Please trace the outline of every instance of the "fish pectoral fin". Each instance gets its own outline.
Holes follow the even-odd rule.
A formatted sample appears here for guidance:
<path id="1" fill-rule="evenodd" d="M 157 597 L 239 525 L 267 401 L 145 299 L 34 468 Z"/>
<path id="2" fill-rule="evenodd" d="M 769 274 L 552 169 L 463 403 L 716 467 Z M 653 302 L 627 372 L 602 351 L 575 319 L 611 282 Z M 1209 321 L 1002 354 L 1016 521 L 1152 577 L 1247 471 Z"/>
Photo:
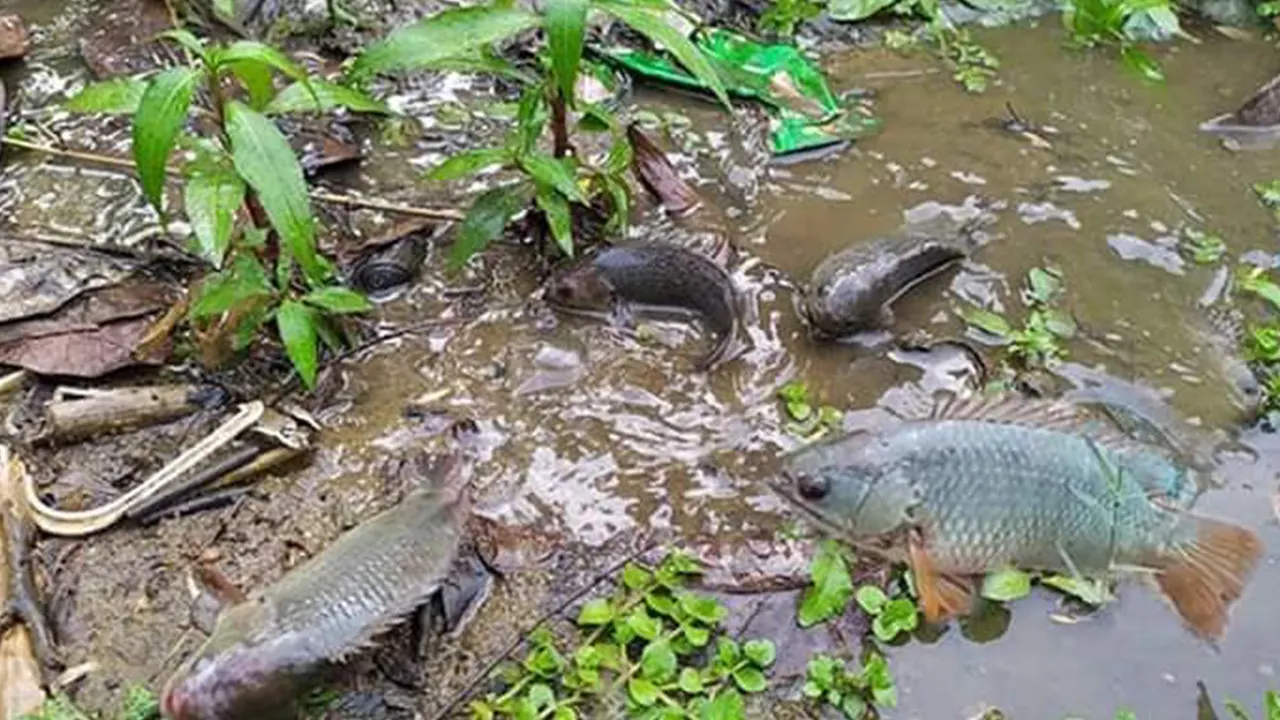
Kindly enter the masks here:
<path id="1" fill-rule="evenodd" d="M 1262 543 L 1251 530 L 1232 524 L 1202 517 L 1186 516 L 1187 521 L 1195 523 L 1197 536 L 1194 541 L 1169 548 L 1151 564 L 1157 569 L 1156 583 L 1173 604 L 1184 621 L 1196 634 L 1208 639 L 1216 639 L 1225 632 L 1230 604 L 1240 597 L 1262 553 Z"/>
<path id="2" fill-rule="evenodd" d="M 918 532 L 913 532 L 908 539 L 908 559 L 921 609 L 927 622 L 932 623 L 967 614 L 972 607 L 974 595 L 971 582 L 962 577 L 940 573 L 933 559 L 929 554 L 923 539 Z"/>

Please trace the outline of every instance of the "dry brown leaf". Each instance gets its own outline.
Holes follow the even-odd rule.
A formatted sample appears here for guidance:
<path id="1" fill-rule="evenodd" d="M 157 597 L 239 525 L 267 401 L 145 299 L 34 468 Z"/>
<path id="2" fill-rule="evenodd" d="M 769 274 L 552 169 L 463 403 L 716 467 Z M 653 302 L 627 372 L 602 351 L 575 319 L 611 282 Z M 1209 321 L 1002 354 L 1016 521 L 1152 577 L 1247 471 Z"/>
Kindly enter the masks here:
<path id="1" fill-rule="evenodd" d="M 671 212 L 678 215 L 694 211 L 702 202 L 697 193 L 680 177 L 664 152 L 633 123 L 626 131 L 633 150 L 633 169 L 646 189 Z"/>
<path id="2" fill-rule="evenodd" d="M 44 375 L 60 375 L 85 378 L 96 378 L 129 366 L 162 364 L 171 344 L 167 340 L 152 355 L 135 358 L 134 351 L 146 335 L 152 324 L 150 316 L 59 334 L 20 339 L 0 346 L 0 364 L 16 366 Z"/>

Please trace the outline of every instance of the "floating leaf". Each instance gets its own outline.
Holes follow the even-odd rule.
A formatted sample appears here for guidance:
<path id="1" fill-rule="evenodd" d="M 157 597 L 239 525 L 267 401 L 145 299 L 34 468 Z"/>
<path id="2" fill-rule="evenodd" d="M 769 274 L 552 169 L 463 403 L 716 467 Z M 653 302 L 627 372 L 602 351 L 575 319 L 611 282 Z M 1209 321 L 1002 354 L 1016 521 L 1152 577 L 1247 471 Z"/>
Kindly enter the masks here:
<path id="1" fill-rule="evenodd" d="M 310 389 L 314 387 L 318 369 L 318 357 L 317 336 L 314 314 L 311 309 L 294 300 L 285 300 L 277 310 L 276 319 L 278 328 L 288 356 L 306 387 Z"/>
<path id="2" fill-rule="evenodd" d="M 120 114 L 134 114 L 137 110 L 141 100 L 148 87 L 148 83 L 142 79 L 130 77 L 121 77 L 87 85 L 86 87 L 63 103 L 63 109 L 74 112 Z"/>
<path id="3" fill-rule="evenodd" d="M 233 159 L 236 169 L 254 190 L 273 227 L 287 247 L 291 257 L 298 262 L 307 280 L 313 285 L 321 284 L 329 275 L 330 267 L 317 253 L 314 222 L 308 193 L 301 166 L 284 136 L 270 119 L 237 101 L 230 101 L 226 108 L 226 130 L 231 142 Z"/>
<path id="4" fill-rule="evenodd" d="M 1023 598 L 1030 593 L 1031 585 L 1030 575 L 1022 571 L 1014 569 L 1008 569 L 988 574 L 984 579 L 982 590 L 982 596 L 988 599 L 999 602 L 1011 601 Z"/>
<path id="5" fill-rule="evenodd" d="M 1040 579 L 1041 584 L 1075 597 L 1089 605 L 1096 606 L 1101 606 L 1114 599 L 1114 597 L 1104 581 L 1084 579 L 1066 575 L 1048 575 Z"/>
<path id="6" fill-rule="evenodd" d="M 998 314 L 987 310 L 970 306 L 963 309 L 960 313 L 961 318 L 971 326 L 995 336 L 1002 340 L 1008 340 L 1014 331 L 1012 327 L 1005 318 Z"/>
<path id="7" fill-rule="evenodd" d="M 399 28 L 384 39 L 366 48 L 356 59 L 351 72 L 354 77 L 361 78 L 383 72 L 429 68 L 434 64 L 462 55 L 538 25 L 540 20 L 537 15 L 515 5 L 493 4 L 481 6 L 450 9 L 429 16 L 414 24 Z"/>
<path id="8" fill-rule="evenodd" d="M 144 193 L 156 211 L 163 212 L 163 196 L 168 160 L 178 136 L 184 126 L 196 83 L 203 75 L 193 68 L 179 67 L 166 70 L 155 76 L 140 98 L 133 124 L 133 144 L 135 160 Z"/>
<path id="9" fill-rule="evenodd" d="M 548 0 L 544 7 L 545 26 L 552 63 L 561 97 L 565 102 L 573 104 L 575 84 L 583 49 L 588 6 L 587 0 Z"/>
<path id="10" fill-rule="evenodd" d="M 820 545 L 818 552 L 810 566 L 812 584 L 805 590 L 798 614 L 798 621 L 801 627 L 807 628 L 843 613 L 853 593 L 853 585 L 843 548 L 835 541 L 826 541 Z"/>

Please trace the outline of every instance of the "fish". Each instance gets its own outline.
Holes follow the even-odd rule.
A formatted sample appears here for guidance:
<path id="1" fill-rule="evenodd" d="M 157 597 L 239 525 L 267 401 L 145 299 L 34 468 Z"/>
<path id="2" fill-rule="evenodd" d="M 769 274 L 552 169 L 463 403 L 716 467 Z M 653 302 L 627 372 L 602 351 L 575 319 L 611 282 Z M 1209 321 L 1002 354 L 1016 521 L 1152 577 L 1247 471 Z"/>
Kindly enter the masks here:
<path id="1" fill-rule="evenodd" d="M 894 320 L 891 305 L 919 284 L 945 270 L 969 255 L 976 246 L 972 233 L 966 231 L 972 222 L 962 224 L 959 229 L 940 230 L 933 226 L 909 227 L 900 233 L 863 242 L 830 255 L 816 266 L 803 293 L 801 311 L 815 337 L 821 339 L 837 339 L 891 326 Z"/>
<path id="2" fill-rule="evenodd" d="M 967 613 L 973 606 L 973 578 L 1008 567 L 1092 577 L 1128 570 L 1150 574 L 1192 633 L 1211 641 L 1224 634 L 1231 604 L 1242 595 L 1263 550 L 1254 531 L 1222 520 L 1206 517 L 1166 502 L 1162 488 L 1184 484 L 1178 477 L 1192 472 L 1161 451 L 1091 422 L 1078 406 L 1059 400 L 1032 400 L 1001 394 L 932 403 L 929 412 L 908 415 L 890 427 L 823 440 L 786 455 L 773 488 L 819 525 L 910 568 L 924 618 L 934 623 Z"/>
<path id="3" fill-rule="evenodd" d="M 463 541 L 463 522 L 468 503 L 457 479 L 461 456 L 455 452 L 441 461 L 424 455 L 419 460 L 434 460 L 429 483 L 408 493 L 398 504 L 355 526 L 318 554 L 263 589 L 249 593 L 244 601 L 223 609 L 208 640 L 169 678 L 161 696 L 161 710 L 171 720 L 235 720 L 249 718 L 295 717 L 295 701 L 326 668 L 367 647 L 375 637 L 435 596 L 449 577 Z"/>
<path id="4" fill-rule="evenodd" d="M 633 322 L 633 313 L 658 309 L 682 309 L 696 313 L 717 337 L 711 349 L 697 363 L 698 371 L 709 371 L 733 359 L 741 322 L 741 299 L 727 270 L 700 254 L 677 246 L 645 243 L 608 246 L 589 253 L 559 268 L 547 283 L 544 296 L 550 306 L 562 312 L 593 317 L 606 317 L 618 324 L 629 325 Z"/>

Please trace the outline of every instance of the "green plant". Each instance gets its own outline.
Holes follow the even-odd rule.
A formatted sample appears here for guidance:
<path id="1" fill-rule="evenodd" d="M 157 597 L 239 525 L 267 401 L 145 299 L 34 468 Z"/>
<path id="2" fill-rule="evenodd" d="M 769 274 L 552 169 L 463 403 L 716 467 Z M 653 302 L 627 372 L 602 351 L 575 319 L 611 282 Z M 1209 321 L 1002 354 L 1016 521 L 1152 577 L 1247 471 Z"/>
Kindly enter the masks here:
<path id="1" fill-rule="evenodd" d="M 730 106 L 722 81 L 710 62 L 674 23 L 678 9 L 662 0 L 551 0 L 534 12 L 509 2 L 446 10 L 395 31 L 384 40 L 366 49 L 354 62 L 350 75 L 359 83 L 377 73 L 444 66 L 521 76 L 494 55 L 490 46 L 522 32 L 540 28 L 547 40 L 543 76 L 527 80 L 513 130 L 501 147 L 477 149 L 451 157 L 427 173 L 428 180 L 454 180 L 494 167 L 514 171 L 520 179 L 480 194 L 460 225 L 449 262 L 455 268 L 498 237 L 517 214 L 533 203 L 541 226 L 566 256 L 575 253 L 574 214 L 600 200 L 610 208 L 609 230 L 624 227 L 630 205 L 629 190 L 622 176 L 631 163 L 631 150 L 618 121 L 604 106 L 579 100 L 576 91 L 587 23 L 593 12 L 609 15 L 665 48 L 678 62 L 709 87 L 725 107 Z M 570 131 L 570 113 L 577 110 L 577 131 L 610 132 L 613 142 L 603 161 L 593 164 L 575 154 Z M 548 127 L 552 138 L 550 153 L 538 146 Z"/>
<path id="2" fill-rule="evenodd" d="M 1022 302 L 1029 310 L 1023 328 L 1015 328 L 1002 315 L 983 309 L 968 306 L 960 312 L 961 318 L 969 325 L 993 336 L 999 341 L 1009 346 L 1009 355 L 1024 368 L 1040 367 L 1065 357 L 1066 350 L 1062 342 L 1075 336 L 1076 326 L 1072 316 L 1058 307 L 1063 294 L 1063 278 L 1061 272 L 1053 268 L 1037 268 L 1029 271 L 1021 295 Z"/>
<path id="3" fill-rule="evenodd" d="M 871 705 L 891 708 L 896 706 L 897 698 L 896 686 L 888 668 L 887 660 L 880 653 L 871 652 L 862 665 L 850 668 L 841 660 L 822 654 L 811 658 L 807 667 L 806 681 L 803 687 L 804 695 L 814 701 L 831 705 L 840 710 L 848 720 L 860 720 L 868 715 Z"/>
<path id="4" fill-rule="evenodd" d="M 1157 62 L 1148 54 L 1138 47 L 1137 43 L 1144 40 L 1163 40 L 1183 33 L 1172 0 L 1069 0 L 1063 15 L 1063 21 L 1074 45 L 1087 48 L 1108 45 L 1118 47 L 1123 64 L 1149 81 L 1160 82 L 1164 80 L 1163 72 Z"/>
<path id="5" fill-rule="evenodd" d="M 1274 218 L 1280 223 L 1280 179 L 1275 179 L 1264 183 L 1262 182 L 1254 184 L 1253 189 L 1259 200 L 1263 205 L 1271 210 Z"/>
<path id="6" fill-rule="evenodd" d="M 161 717 L 158 700 L 152 692 L 143 687 L 134 685 L 127 688 L 118 710 L 109 716 L 118 720 L 157 720 Z M 55 694 L 48 697 L 38 710 L 22 716 L 21 720 L 92 720 L 90 715 L 79 708 L 63 694 Z"/>
<path id="7" fill-rule="evenodd" d="M 971 93 L 981 93 L 985 91 L 991 78 L 995 76 L 1000 65 L 999 59 L 989 50 L 974 40 L 967 29 L 940 28 L 934 32 L 941 53 L 953 69 L 953 79 Z"/>
<path id="8" fill-rule="evenodd" d="M 823 4 L 812 0 L 774 0 L 772 4 L 760 15 L 757 21 L 757 27 L 761 32 L 770 33 L 784 37 L 790 37 L 794 35 L 799 24 L 819 16 L 823 9 Z"/>
<path id="9" fill-rule="evenodd" d="M 627 715 L 640 718 L 713 718 L 717 720 L 743 720 L 743 693 L 761 693 L 768 687 L 765 673 L 775 660 L 776 650 L 771 640 L 757 639 L 742 643 L 720 634 L 719 626 L 728 611 L 713 599 L 684 590 L 685 580 L 701 571 L 694 560 L 675 552 L 653 567 L 631 562 L 620 573 L 620 586 L 611 596 L 592 598 L 580 608 L 576 623 L 581 639 L 562 650 L 551 632 L 543 628 L 531 634 L 529 651 L 522 663 L 501 670 L 507 689 L 471 703 L 472 718 L 576 718 L 588 708 L 625 694 Z"/>
<path id="10" fill-rule="evenodd" d="M 842 413 L 832 406 L 823 405 L 815 410 L 810 400 L 807 387 L 803 382 L 793 381 L 780 388 L 777 395 L 784 404 L 785 413 L 788 419 L 785 429 L 791 434 L 807 440 L 814 440 L 831 431 L 840 429 L 842 421 Z"/>
<path id="11" fill-rule="evenodd" d="M 857 589 L 855 597 L 860 608 L 872 618 L 871 628 L 875 637 L 882 642 L 891 642 L 901 633 L 909 633 L 915 630 L 918 625 L 918 615 L 915 601 L 909 597 L 896 597 L 891 599 L 881 588 L 871 585 L 864 585 Z"/>
<path id="12" fill-rule="evenodd" d="M 65 103 L 73 111 L 132 114 L 134 158 L 145 197 L 162 217 L 168 216 L 164 194 L 170 158 L 178 147 L 194 156 L 182 169 L 184 181 L 183 206 L 192 231 L 192 249 L 214 269 L 199 284 L 187 313 L 207 363 L 215 365 L 248 347 L 266 324 L 273 321 L 290 360 L 307 388 L 315 386 L 320 340 L 335 350 L 343 344 L 338 317 L 368 311 L 372 306 L 363 296 L 337 283 L 332 265 L 317 249 L 315 220 L 301 165 L 270 115 L 329 110 L 340 106 L 362 112 L 386 112 L 385 106 L 353 88 L 311 77 L 297 64 L 271 46 L 249 40 L 214 46 L 180 28 L 161 34 L 182 47 L 190 64 L 166 69 L 146 78 L 128 78 L 91 85 Z M 203 135 L 185 132 L 193 111 Z M 293 82 L 278 91 L 273 75 L 281 75 Z M 205 98 L 198 98 L 197 89 L 205 88 Z"/>
<path id="13" fill-rule="evenodd" d="M 800 626 L 807 628 L 843 614 L 855 590 L 850 572 L 850 559 L 848 551 L 836 540 L 827 540 L 820 544 L 818 551 L 810 565 L 811 584 L 805 589 L 798 611 L 797 619 Z"/>
<path id="14" fill-rule="evenodd" d="M 1216 235 L 1194 230 L 1187 230 L 1179 244 L 1179 248 L 1184 257 L 1198 265 L 1211 265 L 1217 263 L 1225 256 L 1227 248 L 1223 239 Z"/>

